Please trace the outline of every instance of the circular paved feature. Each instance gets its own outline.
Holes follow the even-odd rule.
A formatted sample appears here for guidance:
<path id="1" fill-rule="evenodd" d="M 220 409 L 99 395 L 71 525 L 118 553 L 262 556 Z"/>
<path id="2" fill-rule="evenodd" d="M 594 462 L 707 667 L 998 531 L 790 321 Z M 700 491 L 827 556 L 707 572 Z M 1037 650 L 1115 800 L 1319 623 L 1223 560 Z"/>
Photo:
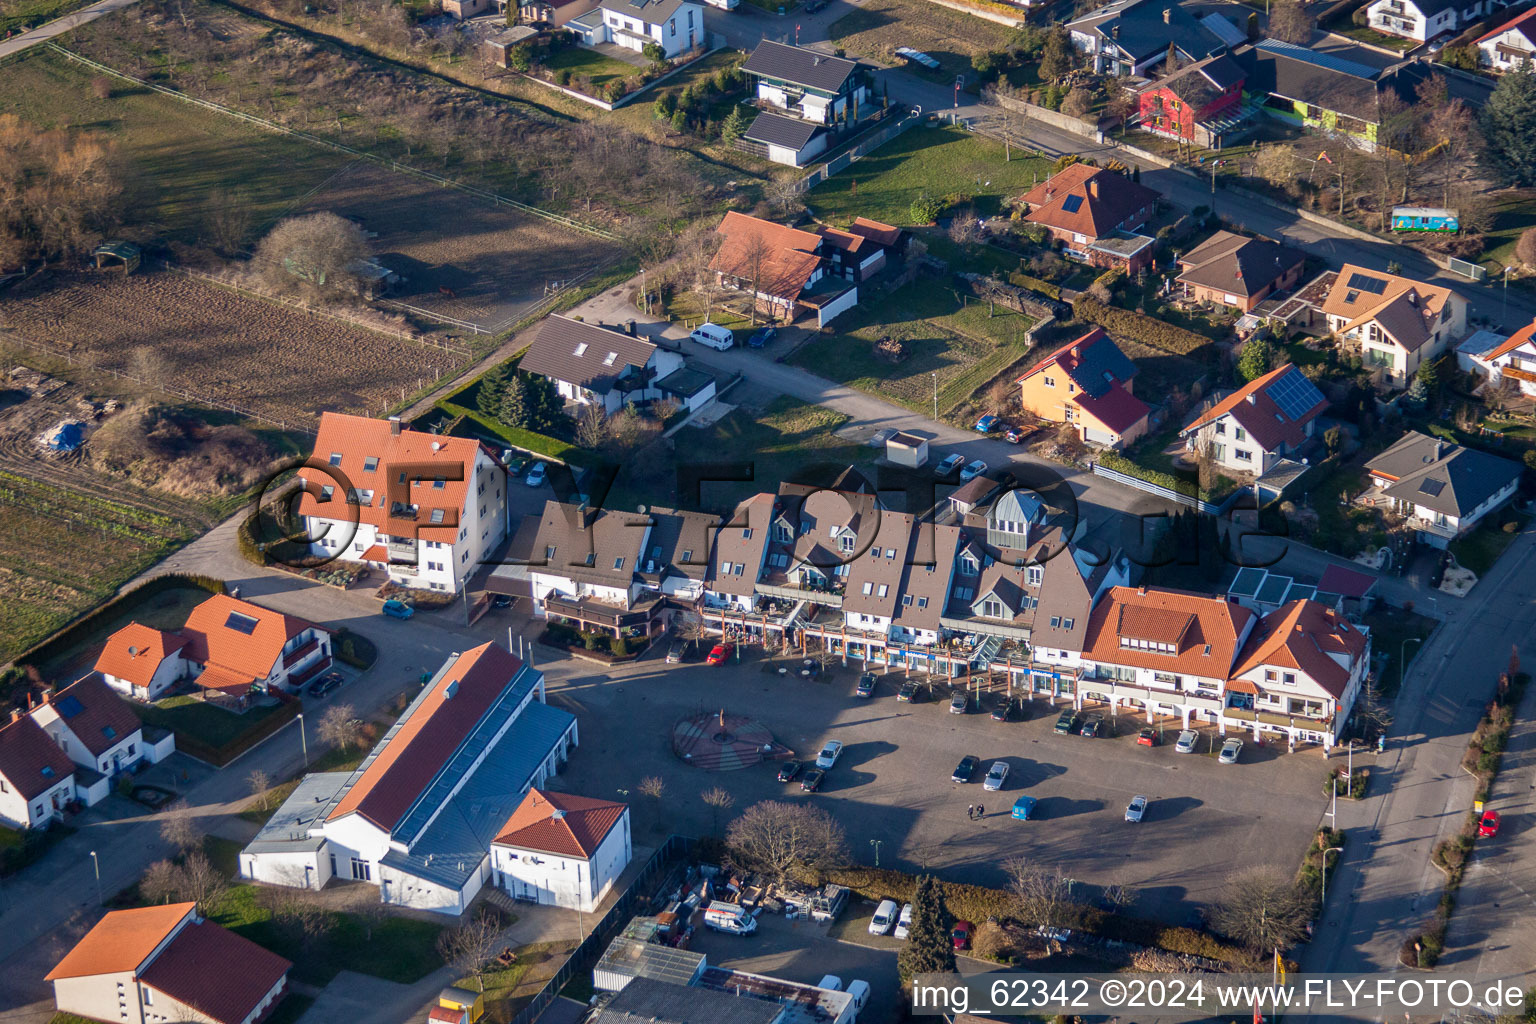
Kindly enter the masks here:
<path id="1" fill-rule="evenodd" d="M 717 712 L 696 714 L 679 719 L 672 728 L 672 744 L 675 755 L 685 762 L 708 771 L 732 771 L 759 764 L 766 760 L 788 755 L 788 749 L 776 742 L 768 728 L 759 721 L 748 716 L 728 714 L 724 709 Z"/>

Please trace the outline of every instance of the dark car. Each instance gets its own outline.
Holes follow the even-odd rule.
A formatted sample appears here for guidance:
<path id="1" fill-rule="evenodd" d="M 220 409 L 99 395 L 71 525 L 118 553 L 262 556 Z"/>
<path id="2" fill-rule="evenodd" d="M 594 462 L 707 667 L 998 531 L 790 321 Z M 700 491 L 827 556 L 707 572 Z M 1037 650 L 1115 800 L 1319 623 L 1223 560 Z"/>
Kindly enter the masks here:
<path id="1" fill-rule="evenodd" d="M 923 686 L 920 682 L 908 681 L 901 686 L 896 699 L 900 702 L 920 702 L 923 698 Z"/>
<path id="2" fill-rule="evenodd" d="M 872 673 L 865 673 L 860 676 L 856 689 L 856 696 L 864 698 L 868 698 L 874 696 L 876 685 L 876 676 Z"/>
<path id="3" fill-rule="evenodd" d="M 990 715 L 994 721 L 1006 722 L 1012 720 L 1015 716 L 1015 706 L 1013 700 L 1006 700 L 999 703 L 991 710 Z"/>
<path id="4" fill-rule="evenodd" d="M 343 681 L 342 675 L 335 671 L 326 673 L 310 684 L 307 690 L 310 696 L 318 698 L 323 697 L 340 686 Z"/>
<path id="5" fill-rule="evenodd" d="M 747 344 L 749 348 L 762 348 L 776 336 L 776 329 L 772 327 L 763 327 L 751 334 L 748 339 Z"/>
<path id="6" fill-rule="evenodd" d="M 824 779 L 826 774 L 825 770 L 813 768 L 805 773 L 801 785 L 804 792 L 814 792 L 818 790 Z"/>
<path id="7" fill-rule="evenodd" d="M 979 766 L 979 759 L 971 755 L 967 755 L 960 760 L 952 776 L 952 781 L 958 783 L 968 783 L 973 777 Z"/>
<path id="8" fill-rule="evenodd" d="M 804 6 L 805 13 L 814 14 L 824 9 L 827 5 L 828 0 L 809 0 Z"/>
<path id="9" fill-rule="evenodd" d="M 495 595 L 492 599 L 492 607 L 496 609 L 504 609 L 509 608 L 513 605 L 515 598 L 509 595 Z"/>
<path id="10" fill-rule="evenodd" d="M 777 778 L 779 782 L 784 783 L 790 782 L 799 774 L 803 767 L 803 763 L 797 760 L 791 760 L 782 764 L 777 774 Z"/>
<path id="11" fill-rule="evenodd" d="M 1094 738 L 1103 735 L 1103 723 L 1102 719 L 1096 716 L 1089 716 L 1081 723 L 1080 733 L 1083 737 Z"/>
<path id="12" fill-rule="evenodd" d="M 1160 736 L 1156 729 L 1149 728 L 1144 728 L 1138 733 L 1137 744 L 1152 747 L 1160 744 Z"/>
<path id="13" fill-rule="evenodd" d="M 1059 734 L 1072 734 L 1078 730 L 1082 721 L 1080 716 L 1074 709 L 1067 709 L 1061 713 L 1055 725 L 1055 732 Z"/>
<path id="14" fill-rule="evenodd" d="M 679 639 L 673 641 L 669 646 L 665 658 L 665 662 L 671 664 L 681 663 L 687 648 L 687 642 Z"/>

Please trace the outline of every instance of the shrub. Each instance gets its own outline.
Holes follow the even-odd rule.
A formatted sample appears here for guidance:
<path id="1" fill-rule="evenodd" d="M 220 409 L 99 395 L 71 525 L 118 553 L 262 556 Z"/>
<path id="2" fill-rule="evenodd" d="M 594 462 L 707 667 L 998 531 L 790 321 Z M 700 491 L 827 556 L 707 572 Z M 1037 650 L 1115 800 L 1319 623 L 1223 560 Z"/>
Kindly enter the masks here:
<path id="1" fill-rule="evenodd" d="M 630 652 L 630 647 L 627 639 L 621 637 L 610 642 L 610 650 L 613 655 L 617 657 L 622 657 L 627 656 Z"/>
<path id="2" fill-rule="evenodd" d="M 1035 277 L 1018 272 L 1014 272 L 1009 275 L 1008 281 L 1015 286 L 1033 290 L 1056 300 L 1060 300 L 1060 287 Z"/>
<path id="3" fill-rule="evenodd" d="M 333 640 L 333 650 L 336 658 L 343 663 L 360 670 L 365 670 L 371 667 L 377 657 L 377 648 L 370 640 L 346 628 L 342 628 L 335 633 Z"/>
<path id="4" fill-rule="evenodd" d="M 912 221 L 917 224 L 932 224 L 944 208 L 944 202 L 934 197 L 920 196 L 912 201 L 909 211 Z"/>
<path id="5" fill-rule="evenodd" d="M 570 69 L 562 68 L 556 71 L 554 75 L 554 80 L 556 84 L 563 87 L 569 84 L 571 76 Z"/>
<path id="6" fill-rule="evenodd" d="M 1103 328 L 1113 336 L 1121 336 L 1176 355 L 1190 355 L 1209 344 L 1209 339 L 1197 333 L 1162 322 L 1132 311 L 1115 308 L 1085 296 L 1073 304 L 1073 312 L 1076 319 L 1093 323 Z"/>

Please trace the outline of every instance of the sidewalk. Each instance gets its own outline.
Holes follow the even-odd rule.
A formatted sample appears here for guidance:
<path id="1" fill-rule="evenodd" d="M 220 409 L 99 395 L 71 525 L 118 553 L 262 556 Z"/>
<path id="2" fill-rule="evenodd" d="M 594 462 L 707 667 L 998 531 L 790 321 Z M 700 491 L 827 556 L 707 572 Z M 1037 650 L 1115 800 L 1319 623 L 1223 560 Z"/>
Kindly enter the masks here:
<path id="1" fill-rule="evenodd" d="M 138 0 L 99 0 L 92 5 L 54 20 L 22 34 L 0 42 L 0 59 L 19 53 L 37 44 L 56 37 L 106 14 L 132 5 Z"/>

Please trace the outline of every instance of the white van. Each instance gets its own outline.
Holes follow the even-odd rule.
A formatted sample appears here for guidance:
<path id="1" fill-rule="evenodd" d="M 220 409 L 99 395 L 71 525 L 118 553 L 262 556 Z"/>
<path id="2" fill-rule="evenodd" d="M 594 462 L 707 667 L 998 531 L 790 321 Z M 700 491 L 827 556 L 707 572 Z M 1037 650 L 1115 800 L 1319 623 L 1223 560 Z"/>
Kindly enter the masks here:
<path id="1" fill-rule="evenodd" d="M 898 915 L 898 908 L 894 901 L 888 899 L 880 901 L 868 927 L 869 934 L 882 936 L 887 934 L 892 930 Z"/>
<path id="2" fill-rule="evenodd" d="M 705 926 L 717 931 L 740 935 L 749 935 L 756 931 L 758 922 L 751 914 L 739 905 L 717 901 L 712 901 L 706 909 L 704 915 Z"/>
<path id="3" fill-rule="evenodd" d="M 691 340 L 717 350 L 724 351 L 732 347 L 734 343 L 734 336 L 732 330 L 710 323 L 704 323 L 690 334 Z"/>
<path id="4" fill-rule="evenodd" d="M 842 991 L 843 984 L 840 978 L 834 975 L 829 974 L 822 977 L 816 987 L 823 989 L 834 991 Z"/>
<path id="5" fill-rule="evenodd" d="M 862 1011 L 868 1001 L 871 990 L 870 985 L 864 980 L 854 980 L 849 982 L 846 991 L 850 995 L 855 1018 Z"/>

